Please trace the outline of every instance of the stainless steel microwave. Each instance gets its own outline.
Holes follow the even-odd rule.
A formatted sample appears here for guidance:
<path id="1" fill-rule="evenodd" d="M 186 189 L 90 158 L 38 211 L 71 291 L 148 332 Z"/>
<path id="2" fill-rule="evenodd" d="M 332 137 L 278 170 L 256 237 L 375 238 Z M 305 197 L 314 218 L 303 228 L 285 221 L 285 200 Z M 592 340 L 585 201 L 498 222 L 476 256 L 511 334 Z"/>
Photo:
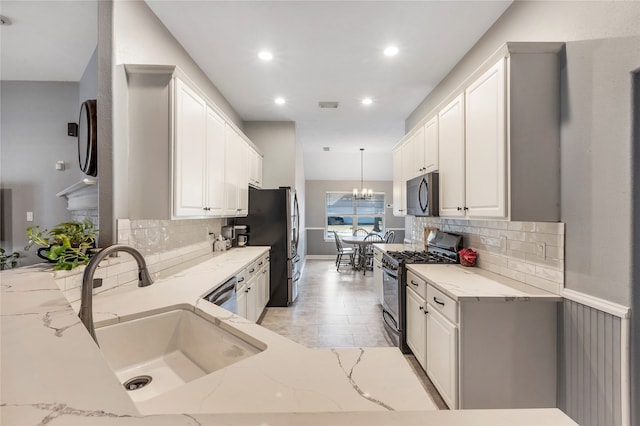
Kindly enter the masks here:
<path id="1" fill-rule="evenodd" d="M 407 201 L 407 214 L 415 216 L 439 216 L 439 174 L 436 172 L 431 172 L 407 181 L 407 189 L 406 195 Z"/>

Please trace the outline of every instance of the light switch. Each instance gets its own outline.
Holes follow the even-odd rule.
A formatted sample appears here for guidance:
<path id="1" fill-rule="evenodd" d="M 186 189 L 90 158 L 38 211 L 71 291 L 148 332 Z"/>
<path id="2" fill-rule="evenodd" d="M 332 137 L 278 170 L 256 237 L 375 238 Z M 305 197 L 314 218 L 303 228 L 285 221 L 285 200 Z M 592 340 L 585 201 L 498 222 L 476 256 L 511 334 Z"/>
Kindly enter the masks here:
<path id="1" fill-rule="evenodd" d="M 26 211 L 26 219 L 28 222 L 32 222 L 33 220 L 33 212 L 28 211 L 27 213 Z"/>

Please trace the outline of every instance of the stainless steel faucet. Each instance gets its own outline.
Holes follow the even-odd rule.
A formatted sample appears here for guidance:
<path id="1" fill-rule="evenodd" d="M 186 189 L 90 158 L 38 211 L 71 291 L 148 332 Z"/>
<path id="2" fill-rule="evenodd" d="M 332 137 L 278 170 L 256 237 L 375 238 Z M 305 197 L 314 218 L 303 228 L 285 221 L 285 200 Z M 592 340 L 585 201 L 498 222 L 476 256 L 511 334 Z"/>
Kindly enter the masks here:
<path id="1" fill-rule="evenodd" d="M 92 294 L 95 272 L 99 264 L 103 259 L 112 254 L 118 252 L 126 252 L 132 255 L 136 261 L 139 269 L 138 276 L 138 286 L 141 287 L 152 285 L 153 281 L 147 269 L 145 260 L 141 253 L 136 249 L 130 246 L 114 244 L 103 249 L 93 256 L 87 266 L 83 275 L 81 301 L 79 316 L 82 322 L 85 326 L 96 343 L 98 343 L 95 333 L 92 311 Z"/>

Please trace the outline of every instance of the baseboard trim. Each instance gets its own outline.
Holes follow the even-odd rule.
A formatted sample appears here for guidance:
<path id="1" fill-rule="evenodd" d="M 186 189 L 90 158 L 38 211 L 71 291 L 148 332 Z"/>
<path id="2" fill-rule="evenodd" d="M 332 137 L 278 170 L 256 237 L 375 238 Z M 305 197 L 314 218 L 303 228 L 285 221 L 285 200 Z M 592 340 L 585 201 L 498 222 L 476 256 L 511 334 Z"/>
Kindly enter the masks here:
<path id="1" fill-rule="evenodd" d="M 305 259 L 308 260 L 333 260 L 335 259 L 335 255 L 310 255 L 308 253 Z"/>

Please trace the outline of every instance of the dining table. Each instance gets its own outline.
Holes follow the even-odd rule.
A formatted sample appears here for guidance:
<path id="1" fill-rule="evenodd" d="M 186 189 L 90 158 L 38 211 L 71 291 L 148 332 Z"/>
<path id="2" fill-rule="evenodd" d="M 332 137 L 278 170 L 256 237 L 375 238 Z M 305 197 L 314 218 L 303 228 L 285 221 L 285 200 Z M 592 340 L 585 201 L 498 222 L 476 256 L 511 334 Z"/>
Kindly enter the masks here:
<path id="1" fill-rule="evenodd" d="M 363 270 L 366 266 L 364 253 L 367 245 L 378 243 L 382 243 L 382 241 L 374 239 L 364 239 L 368 236 L 345 236 L 341 238 L 344 243 L 351 244 L 357 246 L 357 250 L 356 251 L 359 259 L 355 262 L 354 269 L 359 270 Z"/>

